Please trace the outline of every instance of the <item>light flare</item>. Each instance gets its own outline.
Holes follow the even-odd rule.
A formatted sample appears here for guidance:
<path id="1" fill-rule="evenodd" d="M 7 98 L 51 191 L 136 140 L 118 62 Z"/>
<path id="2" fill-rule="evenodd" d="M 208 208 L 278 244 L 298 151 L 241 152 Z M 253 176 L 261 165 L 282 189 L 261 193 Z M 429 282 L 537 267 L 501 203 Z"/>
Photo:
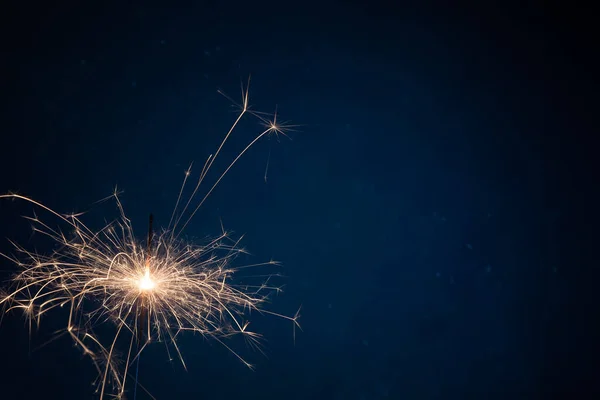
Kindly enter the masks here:
<path id="1" fill-rule="evenodd" d="M 154 289 L 156 285 L 154 281 L 151 277 L 149 268 L 146 268 L 146 269 L 143 276 L 139 279 L 138 285 L 141 291 L 150 291 Z"/>

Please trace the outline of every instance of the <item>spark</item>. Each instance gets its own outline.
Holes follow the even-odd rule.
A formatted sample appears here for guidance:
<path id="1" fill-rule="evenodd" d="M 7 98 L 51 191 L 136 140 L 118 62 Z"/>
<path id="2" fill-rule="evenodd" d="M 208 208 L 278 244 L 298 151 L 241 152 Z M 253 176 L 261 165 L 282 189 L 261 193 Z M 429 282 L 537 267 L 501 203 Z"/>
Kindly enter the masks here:
<path id="1" fill-rule="evenodd" d="M 31 198 L 15 193 L 0 195 L 0 199 L 20 200 L 30 203 L 59 222 L 57 227 L 38 216 L 26 217 L 32 224 L 34 231 L 51 239 L 58 247 L 51 255 L 39 254 L 12 242 L 17 256 L 0 253 L 5 258 L 19 267 L 20 271 L 12 278 L 12 286 L 8 292 L 0 292 L 1 317 L 11 310 L 21 310 L 31 324 L 40 324 L 42 316 L 58 308 L 65 308 L 69 310 L 64 330 L 93 362 L 98 372 L 97 389 L 100 399 L 109 396 L 124 399 L 131 367 L 150 342 L 163 342 L 171 359 L 173 352 L 186 369 L 185 361 L 176 339 L 185 331 L 196 332 L 221 344 L 248 367 L 253 367 L 224 340 L 234 335 L 243 335 L 252 346 L 260 347 L 261 334 L 249 330 L 248 316 L 252 310 L 293 321 L 294 330 L 298 326 L 299 312 L 292 317 L 270 311 L 264 307 L 272 295 L 281 291 L 281 287 L 271 283 L 277 274 L 259 272 L 254 275 L 245 275 L 243 284 L 233 279 L 242 272 L 279 265 L 274 261 L 236 267 L 236 258 L 245 252 L 237 239 L 223 229 L 219 235 L 202 244 L 186 241 L 182 236 L 184 230 L 202 205 L 232 167 L 262 137 L 272 134 L 284 133 L 285 126 L 278 125 L 276 114 L 270 122 L 264 115 L 250 110 L 248 102 L 248 87 L 242 87 L 242 101 L 239 114 L 215 153 L 207 158 L 193 191 L 187 201 L 182 198 L 191 174 L 191 167 L 187 170 L 167 228 L 155 236 L 150 234 L 146 245 L 135 237 L 130 219 L 126 214 L 117 189 L 105 200 L 114 199 L 118 212 L 117 218 L 97 231 L 89 227 L 82 221 L 83 213 L 62 214 Z M 257 116 L 267 129 L 253 138 L 216 179 L 203 196 L 199 195 L 200 189 L 220 152 L 245 114 Z M 104 325 L 111 326 L 114 333 L 107 342 L 93 331 Z M 124 337 L 130 337 L 125 353 L 118 348 Z M 136 378 L 133 384 L 141 386 Z"/>

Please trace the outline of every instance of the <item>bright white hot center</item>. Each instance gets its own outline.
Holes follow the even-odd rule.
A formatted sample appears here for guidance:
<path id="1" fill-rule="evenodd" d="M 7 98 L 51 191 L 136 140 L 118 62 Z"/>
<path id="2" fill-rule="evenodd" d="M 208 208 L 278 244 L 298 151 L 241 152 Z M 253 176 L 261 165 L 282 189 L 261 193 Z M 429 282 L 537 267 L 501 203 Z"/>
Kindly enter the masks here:
<path id="1" fill-rule="evenodd" d="M 155 286 L 155 282 L 151 279 L 149 269 L 146 269 L 144 276 L 139 280 L 138 285 L 141 291 L 148 291 L 152 290 Z"/>

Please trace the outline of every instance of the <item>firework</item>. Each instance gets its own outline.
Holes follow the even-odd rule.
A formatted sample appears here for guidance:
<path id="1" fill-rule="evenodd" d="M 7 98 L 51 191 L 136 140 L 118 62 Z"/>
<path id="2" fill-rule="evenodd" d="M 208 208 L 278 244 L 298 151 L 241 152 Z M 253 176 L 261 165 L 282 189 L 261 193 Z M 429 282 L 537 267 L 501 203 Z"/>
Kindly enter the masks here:
<path id="1" fill-rule="evenodd" d="M 260 334 L 248 330 L 247 314 L 253 310 L 291 320 L 295 329 L 298 325 L 298 313 L 292 317 L 268 311 L 264 306 L 270 295 L 282 289 L 270 283 L 272 275 L 259 275 L 253 284 L 247 278 L 242 285 L 233 279 L 240 270 L 278 264 L 274 261 L 259 264 L 236 266 L 234 259 L 244 251 L 224 228 L 218 236 L 200 245 L 184 240 L 182 235 L 185 228 L 208 197 L 242 155 L 260 139 L 269 135 L 285 134 L 287 127 L 277 123 L 276 115 L 269 120 L 264 114 L 250 111 L 248 105 L 248 88 L 242 87 L 242 101 L 239 105 L 239 114 L 215 153 L 207 159 L 190 196 L 185 201 L 182 194 L 191 175 L 191 167 L 187 170 L 167 228 L 154 234 L 151 219 L 146 243 L 137 240 L 116 189 L 111 196 L 119 211 L 118 217 L 99 230 L 94 230 L 82 223 L 82 214 L 61 214 L 30 198 L 16 194 L 0 195 L 0 199 L 17 199 L 31 203 L 47 215 L 60 221 L 57 228 L 36 214 L 26 218 L 31 221 L 34 231 L 48 237 L 59 246 L 51 255 L 37 254 L 14 243 L 15 255 L 0 254 L 18 266 L 20 271 L 12 278 L 12 288 L 0 298 L 4 313 L 20 309 L 32 324 L 39 324 L 42 316 L 57 308 L 69 309 L 64 330 L 82 351 L 91 358 L 98 371 L 97 389 L 100 399 L 110 395 L 123 400 L 128 379 L 133 379 L 136 390 L 139 384 L 131 372 L 133 366 L 150 342 L 164 342 L 171 359 L 178 358 L 185 369 L 185 363 L 177 342 L 178 334 L 187 331 L 194 331 L 219 342 L 247 366 L 252 366 L 226 343 L 225 339 L 233 335 L 242 335 L 252 345 L 259 345 Z M 240 121 L 247 113 L 257 117 L 266 128 L 250 142 L 204 192 L 200 190 L 215 160 Z M 102 325 L 111 326 L 113 333 L 109 341 L 102 340 L 107 336 L 94 333 Z M 123 342 L 129 343 L 125 349 L 118 349 Z"/>

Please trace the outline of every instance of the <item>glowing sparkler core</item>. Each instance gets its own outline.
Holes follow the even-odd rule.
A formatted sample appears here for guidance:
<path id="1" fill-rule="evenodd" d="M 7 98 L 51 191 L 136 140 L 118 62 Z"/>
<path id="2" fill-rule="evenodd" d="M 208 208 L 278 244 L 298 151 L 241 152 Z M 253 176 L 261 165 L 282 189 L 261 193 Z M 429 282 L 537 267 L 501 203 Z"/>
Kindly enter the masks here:
<path id="1" fill-rule="evenodd" d="M 139 281 L 138 284 L 140 291 L 145 292 L 153 290 L 157 284 L 151 279 L 150 274 L 149 268 L 146 268 L 144 275 Z"/>

